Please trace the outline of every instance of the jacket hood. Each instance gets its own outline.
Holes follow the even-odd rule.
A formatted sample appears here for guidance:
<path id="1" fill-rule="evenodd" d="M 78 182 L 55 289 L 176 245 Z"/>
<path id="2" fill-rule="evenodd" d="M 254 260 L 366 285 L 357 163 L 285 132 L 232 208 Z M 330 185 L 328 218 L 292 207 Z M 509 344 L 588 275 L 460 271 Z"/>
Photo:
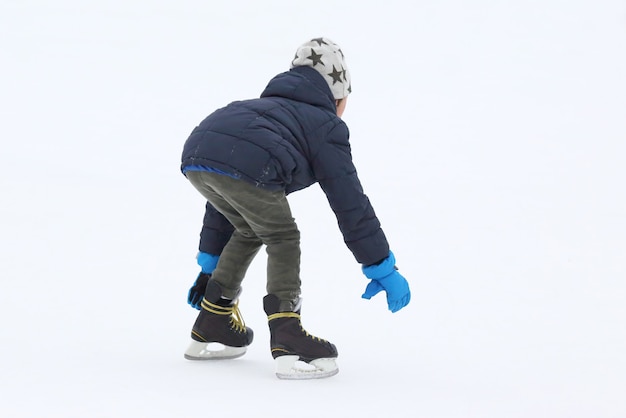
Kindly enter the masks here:
<path id="1" fill-rule="evenodd" d="M 317 71 L 310 67 L 300 66 L 283 73 L 279 74 L 272 79 L 262 93 L 260 97 L 281 97 L 325 108 L 334 113 L 336 112 L 336 106 L 334 98 L 328 85 L 321 75 Z"/>

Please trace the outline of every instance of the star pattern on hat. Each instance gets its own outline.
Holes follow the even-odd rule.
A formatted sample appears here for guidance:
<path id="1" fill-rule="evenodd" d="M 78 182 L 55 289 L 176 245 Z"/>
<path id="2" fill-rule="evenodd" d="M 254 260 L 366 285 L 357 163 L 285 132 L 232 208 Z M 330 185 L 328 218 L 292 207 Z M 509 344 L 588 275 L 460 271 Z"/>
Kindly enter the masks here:
<path id="1" fill-rule="evenodd" d="M 312 66 L 315 67 L 318 63 L 324 66 L 326 66 L 325 65 L 321 58 L 323 54 L 317 54 L 313 48 L 311 48 L 311 55 L 305 58 L 312 60 L 311 61 L 313 62 Z"/>
<path id="2" fill-rule="evenodd" d="M 328 75 L 333 79 L 333 85 L 337 82 L 343 83 L 342 76 L 343 75 L 345 74 L 345 71 L 338 71 L 334 65 L 333 66 L 333 70 L 332 72 L 327 74 Z"/>
<path id="3" fill-rule="evenodd" d="M 323 37 L 320 37 L 311 39 L 299 47 L 291 64 L 291 68 L 299 66 L 309 66 L 323 75 L 332 92 L 333 96 L 339 98 L 345 97 L 352 92 L 352 86 L 349 72 L 345 65 L 345 57 L 343 52 L 340 47 L 331 40 Z M 329 72 L 331 66 L 333 71 Z M 320 64 L 319 68 L 316 64 Z"/>
<path id="4" fill-rule="evenodd" d="M 314 38 L 313 40 L 312 38 L 310 42 L 317 42 L 318 44 L 318 46 L 324 45 L 328 45 L 328 43 L 323 40 L 325 39 L 321 38 Z"/>

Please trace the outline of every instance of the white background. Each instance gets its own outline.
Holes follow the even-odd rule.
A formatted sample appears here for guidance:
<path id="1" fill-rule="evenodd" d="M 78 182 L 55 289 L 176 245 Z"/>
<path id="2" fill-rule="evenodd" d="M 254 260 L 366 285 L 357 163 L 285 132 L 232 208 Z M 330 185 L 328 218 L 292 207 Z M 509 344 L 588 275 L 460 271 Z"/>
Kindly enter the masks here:
<path id="1" fill-rule="evenodd" d="M 358 1 L 110 1 L 106 2 L 3 0 L 0 4 L 0 194 L 0 415 L 10 417 L 178 417 L 182 416 L 417 417 L 626 417 L 626 267 L 626 6 L 623 1 Z M 182 358 L 196 314 L 186 303 L 186 292 L 198 273 L 195 257 L 204 201 L 179 172 L 180 152 L 189 132 L 205 115 L 233 100 L 257 97 L 273 75 L 286 70 L 299 43 L 323 35 L 341 44 L 353 76 L 353 89 L 344 118 L 350 127 L 355 165 L 414 295 L 410 305 L 397 314 L 388 313 L 382 294 L 369 302 L 359 298 L 367 282 L 344 244 L 324 196 L 316 185 L 291 197 L 294 214 L 302 232 L 303 322 L 308 331 L 337 343 L 341 373 L 329 380 L 286 382 L 275 379 L 262 300 L 265 280 L 264 252 L 254 261 L 245 284 L 240 308 L 257 337 L 244 358 L 227 362 L 189 362 Z"/>

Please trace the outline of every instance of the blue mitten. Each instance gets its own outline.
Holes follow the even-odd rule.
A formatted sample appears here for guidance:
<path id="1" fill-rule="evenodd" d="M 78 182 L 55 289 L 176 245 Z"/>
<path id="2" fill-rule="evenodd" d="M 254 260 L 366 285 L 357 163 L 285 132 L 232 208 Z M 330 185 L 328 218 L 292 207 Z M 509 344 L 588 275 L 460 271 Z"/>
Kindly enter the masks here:
<path id="1" fill-rule="evenodd" d="M 404 277 L 398 272 L 395 266 L 395 257 L 391 251 L 388 257 L 380 263 L 376 265 L 366 266 L 362 267 L 363 272 L 367 278 L 371 279 L 362 297 L 368 300 L 383 290 L 386 291 L 388 307 L 390 311 L 395 313 L 407 305 L 410 300 L 410 291 L 408 283 Z"/>
<path id="2" fill-rule="evenodd" d="M 201 302 L 204 296 L 206 290 L 206 286 L 210 278 L 212 273 L 215 269 L 219 260 L 219 256 L 214 255 L 202 252 L 200 252 L 197 257 L 197 261 L 202 270 L 193 285 L 189 290 L 188 295 L 188 304 L 196 309 L 201 310 Z"/>
<path id="3" fill-rule="evenodd" d="M 193 285 L 189 290 L 188 295 L 188 304 L 196 309 L 201 310 L 201 303 L 205 293 L 207 284 L 211 276 L 210 274 L 200 273 L 197 278 Z"/>
<path id="4" fill-rule="evenodd" d="M 202 252 L 199 252 L 197 256 L 197 261 L 198 265 L 202 268 L 202 272 L 208 274 L 212 274 L 216 267 L 219 259 L 219 255 L 214 255 Z"/>

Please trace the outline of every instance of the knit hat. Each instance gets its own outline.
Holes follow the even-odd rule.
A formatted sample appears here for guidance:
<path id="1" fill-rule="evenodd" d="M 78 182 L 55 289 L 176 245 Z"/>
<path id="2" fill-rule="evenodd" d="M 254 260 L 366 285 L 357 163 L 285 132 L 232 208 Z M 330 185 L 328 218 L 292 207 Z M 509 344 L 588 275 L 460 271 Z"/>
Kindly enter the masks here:
<path id="1" fill-rule="evenodd" d="M 347 68 L 344 55 L 339 46 L 328 38 L 321 37 L 312 39 L 299 47 L 291 64 L 291 68 L 299 66 L 310 66 L 319 72 L 324 78 L 329 86 L 334 98 L 338 100 L 347 97 L 352 90 L 350 74 Z"/>

